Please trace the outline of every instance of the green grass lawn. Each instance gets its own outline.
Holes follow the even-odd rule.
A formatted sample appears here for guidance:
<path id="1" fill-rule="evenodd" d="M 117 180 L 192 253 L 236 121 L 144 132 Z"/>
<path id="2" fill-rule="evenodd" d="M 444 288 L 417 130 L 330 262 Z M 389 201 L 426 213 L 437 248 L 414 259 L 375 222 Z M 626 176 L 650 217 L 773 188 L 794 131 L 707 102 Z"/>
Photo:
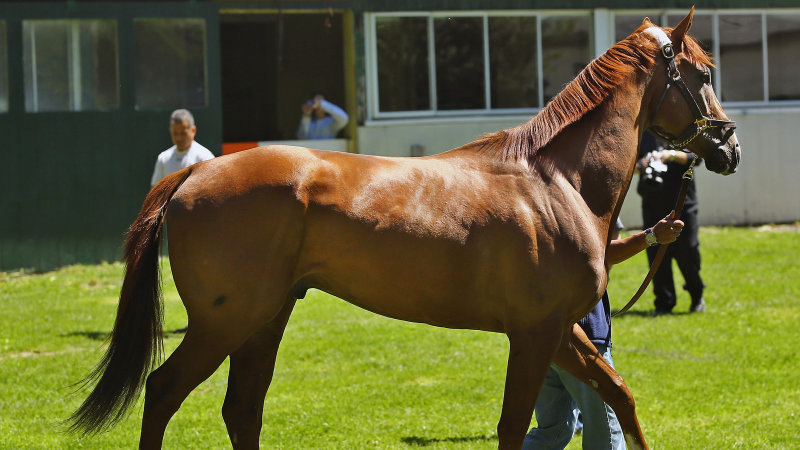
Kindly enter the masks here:
<path id="1" fill-rule="evenodd" d="M 689 296 L 681 290 L 675 315 L 653 318 L 649 291 L 631 311 L 614 320 L 614 362 L 636 397 L 639 415 L 649 445 L 658 449 L 800 448 L 800 356 L 797 349 L 800 314 L 800 234 L 792 227 L 773 230 L 737 228 L 702 228 L 701 246 L 708 313 L 688 315 Z M 294 309 L 279 356 L 275 377 L 266 402 L 261 440 L 262 448 L 495 448 L 508 346 L 504 335 L 460 330 L 449 330 L 385 319 L 314 290 Z M 74 394 L 71 385 L 88 373 L 101 356 L 104 340 L 112 325 L 123 268 L 119 263 L 93 266 L 74 266 L 43 274 L 0 273 L 0 448 L 131 448 L 136 446 L 141 415 L 141 401 L 128 418 L 110 431 L 88 439 L 63 433 L 61 422 L 82 402 L 84 394 Z M 165 448 L 230 448 L 220 411 L 226 386 L 227 363 L 191 394 L 166 431 Z M 646 273 L 646 259 L 642 254 L 614 268 L 609 289 L 614 309 L 622 307 Z M 165 260 L 163 269 L 166 305 L 165 331 L 183 327 L 187 320 Z M 168 353 L 177 345 L 183 335 L 169 332 L 164 343 Z M 580 448 L 580 439 L 574 439 L 569 448 Z"/>

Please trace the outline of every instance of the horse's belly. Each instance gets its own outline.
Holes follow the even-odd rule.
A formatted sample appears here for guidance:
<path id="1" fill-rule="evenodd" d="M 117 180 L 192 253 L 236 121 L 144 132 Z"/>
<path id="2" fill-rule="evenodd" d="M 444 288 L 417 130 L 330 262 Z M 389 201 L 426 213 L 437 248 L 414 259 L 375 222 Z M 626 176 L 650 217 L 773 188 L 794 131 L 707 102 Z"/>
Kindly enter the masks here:
<path id="1" fill-rule="evenodd" d="M 309 217 L 296 279 L 303 288 L 318 288 L 366 309 L 394 318 L 452 328 L 463 328 L 503 332 L 509 309 L 514 303 L 535 304 L 542 301 L 552 302 L 553 295 L 540 295 L 540 291 L 547 291 L 551 284 L 541 279 L 531 256 L 529 237 L 511 225 L 504 223 L 491 223 L 471 230 L 468 238 L 463 241 L 456 236 L 449 238 L 401 229 L 376 230 L 373 224 L 353 221 L 330 212 Z M 529 309 L 546 312 L 553 307 L 549 304 Z"/>
<path id="2" fill-rule="evenodd" d="M 503 308 L 502 302 L 498 302 L 491 308 L 491 299 L 482 299 L 483 303 L 479 305 L 469 295 L 446 286 L 434 293 L 428 288 L 421 287 L 415 282 L 397 279 L 397 284 L 389 286 L 380 286 L 368 285 L 362 282 L 348 283 L 341 282 L 344 277 L 337 277 L 337 281 L 319 287 L 325 291 L 364 309 L 392 318 L 412 322 L 424 323 L 447 328 L 470 329 L 499 332 L 504 330 L 501 312 Z"/>

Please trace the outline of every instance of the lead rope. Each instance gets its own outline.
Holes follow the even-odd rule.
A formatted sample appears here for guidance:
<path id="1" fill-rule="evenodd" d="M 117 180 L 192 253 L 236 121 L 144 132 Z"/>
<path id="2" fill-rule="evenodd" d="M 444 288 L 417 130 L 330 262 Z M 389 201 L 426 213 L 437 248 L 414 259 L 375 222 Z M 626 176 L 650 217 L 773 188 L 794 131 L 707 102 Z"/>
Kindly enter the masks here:
<path id="1" fill-rule="evenodd" d="M 658 251 L 647 275 L 638 290 L 627 304 L 623 308 L 612 315 L 613 318 L 624 313 L 630 309 L 642 295 L 652 280 L 665 254 L 667 248 L 669 244 L 660 244 Z M 697 158 L 695 155 L 688 168 L 682 177 L 682 183 L 674 209 L 675 212 L 674 217 L 675 221 L 680 218 L 684 206 L 685 198 L 687 194 L 689 185 L 693 179 L 694 173 L 694 165 Z"/>

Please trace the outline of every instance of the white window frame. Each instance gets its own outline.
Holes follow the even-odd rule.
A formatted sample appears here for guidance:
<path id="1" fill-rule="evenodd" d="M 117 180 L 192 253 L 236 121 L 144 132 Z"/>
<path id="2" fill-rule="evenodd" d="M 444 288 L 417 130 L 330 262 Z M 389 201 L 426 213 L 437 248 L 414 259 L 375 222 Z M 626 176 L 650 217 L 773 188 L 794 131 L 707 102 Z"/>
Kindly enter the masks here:
<path id="1" fill-rule="evenodd" d="M 539 11 L 499 10 L 497 11 L 457 11 L 365 13 L 365 51 L 367 86 L 367 119 L 392 119 L 440 117 L 447 118 L 488 115 L 496 116 L 505 115 L 530 115 L 540 110 L 544 104 L 543 97 L 542 48 L 541 23 L 543 18 L 556 17 L 582 16 L 587 18 L 590 28 L 589 33 L 590 39 L 588 51 L 592 54 L 595 36 L 595 24 L 593 20 L 592 10 L 559 10 Z M 425 110 L 388 112 L 379 110 L 379 90 L 378 85 L 376 23 L 379 17 L 424 17 L 428 19 L 428 39 L 429 101 L 432 108 Z M 434 19 L 448 17 L 473 17 L 483 19 L 484 95 L 485 107 L 480 109 L 458 110 L 437 110 L 435 58 L 429 56 L 435 54 L 434 29 L 433 24 Z M 537 62 L 538 107 L 516 108 L 491 108 L 491 91 L 489 34 L 488 23 L 489 17 L 521 17 L 536 17 L 537 28 L 536 32 Z"/>

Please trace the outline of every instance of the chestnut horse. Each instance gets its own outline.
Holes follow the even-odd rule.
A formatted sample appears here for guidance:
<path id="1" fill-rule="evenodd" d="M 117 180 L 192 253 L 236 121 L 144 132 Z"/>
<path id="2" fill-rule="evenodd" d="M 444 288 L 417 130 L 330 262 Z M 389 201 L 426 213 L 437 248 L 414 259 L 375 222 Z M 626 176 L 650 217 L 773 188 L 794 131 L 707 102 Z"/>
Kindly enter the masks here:
<path id="1" fill-rule="evenodd" d="M 159 448 L 168 422 L 190 392 L 230 356 L 230 375 L 222 413 L 234 448 L 257 448 L 265 395 L 271 381 L 278 347 L 295 302 L 310 288 L 320 289 L 363 308 L 392 318 L 441 326 L 506 333 L 510 346 L 502 412 L 497 428 L 500 449 L 520 448 L 548 365 L 554 361 L 594 387 L 617 412 L 630 448 L 646 448 L 631 396 L 621 378 L 605 362 L 575 323 L 594 307 L 607 285 L 606 251 L 610 225 L 615 221 L 631 180 L 642 130 L 651 128 L 668 137 L 692 135 L 684 145 L 705 159 L 709 170 L 725 174 L 734 172 L 739 162 L 739 143 L 708 82 L 709 58 L 687 33 L 692 12 L 674 30 L 655 27 L 647 18 L 635 32 L 595 60 L 536 116 L 523 125 L 489 134 L 451 151 L 423 158 L 391 158 L 331 152 L 288 146 L 267 146 L 203 162 L 169 176 L 151 190 L 125 244 L 127 268 L 107 354 L 87 380 L 98 380 L 95 388 L 71 418 L 72 429 L 95 433 L 119 421 L 145 387 L 140 447 Z M 158 259 L 162 222 L 168 221 L 168 248 L 174 280 L 188 314 L 188 331 L 177 349 L 154 371 L 160 357 L 162 312 Z"/>

